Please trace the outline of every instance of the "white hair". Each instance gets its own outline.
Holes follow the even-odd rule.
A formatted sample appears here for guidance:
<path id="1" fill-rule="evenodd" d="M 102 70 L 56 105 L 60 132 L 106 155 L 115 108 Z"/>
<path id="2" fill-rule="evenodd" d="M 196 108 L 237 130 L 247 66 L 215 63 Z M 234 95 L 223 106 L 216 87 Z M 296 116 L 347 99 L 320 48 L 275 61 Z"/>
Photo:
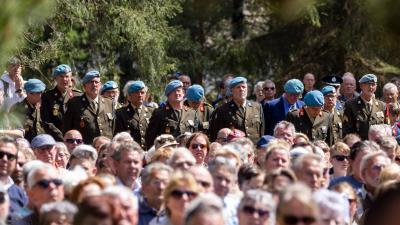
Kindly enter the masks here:
<path id="1" fill-rule="evenodd" d="M 109 196 L 118 198 L 123 201 L 127 201 L 126 200 L 131 204 L 128 204 L 134 208 L 134 209 L 138 209 L 138 202 L 137 197 L 133 194 L 131 190 L 124 186 L 109 186 L 104 189 L 102 193 Z"/>
<path id="2" fill-rule="evenodd" d="M 398 93 L 398 89 L 396 85 L 390 82 L 388 83 L 386 83 L 383 87 L 383 93 L 387 92 L 388 91 L 393 90 L 397 93 Z"/>
<path id="3" fill-rule="evenodd" d="M 226 222 L 228 218 L 224 218 L 224 206 L 222 201 L 220 197 L 213 193 L 204 193 L 202 195 L 190 202 L 184 213 L 184 223 L 185 225 L 189 224 L 190 220 L 195 217 L 195 215 L 202 213 L 208 215 L 208 216 L 217 215 L 221 216 Z"/>
<path id="4" fill-rule="evenodd" d="M 40 213 L 41 217 L 48 213 L 55 212 L 56 212 L 67 215 L 69 217 L 73 217 L 77 213 L 78 209 L 75 205 L 67 201 L 63 201 L 59 202 L 52 202 L 44 204 L 40 209 Z"/>
<path id="5" fill-rule="evenodd" d="M 119 139 L 129 141 L 134 141 L 134 140 L 130 134 L 130 133 L 123 131 L 125 132 L 120 132 L 115 135 L 112 139 L 113 143 L 114 141 L 117 142 L 121 140 Z"/>
<path id="6" fill-rule="evenodd" d="M 323 214 L 322 218 L 336 219 L 334 218 L 341 217 L 346 224 L 349 224 L 350 220 L 349 207 L 349 203 L 347 198 L 343 195 L 339 193 L 330 190 L 324 189 L 320 189 L 313 193 L 313 200 L 316 202 L 320 209 L 320 214 Z"/>
<path id="7" fill-rule="evenodd" d="M 371 152 L 366 155 L 362 158 L 360 166 L 362 180 L 366 178 L 362 175 L 364 170 L 366 169 L 369 164 L 371 160 L 379 156 L 380 156 L 384 157 L 387 162 L 387 166 L 388 165 L 392 162 L 391 161 L 387 155 L 386 152 L 382 151 L 374 151 L 376 152 Z"/>
<path id="8" fill-rule="evenodd" d="M 36 183 L 35 177 L 38 172 L 45 171 L 50 174 L 52 174 L 58 177 L 58 175 L 57 171 L 52 165 L 47 163 L 42 163 L 44 164 L 39 164 L 33 168 L 32 168 L 28 174 L 27 181 L 27 185 L 28 189 L 31 189 Z"/>
<path id="9" fill-rule="evenodd" d="M 183 155 L 187 157 L 189 159 L 194 162 L 196 162 L 196 160 L 192 153 L 185 147 L 179 147 L 174 149 L 172 155 L 168 161 L 169 165 L 175 164 L 174 163 L 177 157 Z"/>
<path id="10" fill-rule="evenodd" d="M 96 149 L 90 145 L 89 145 L 81 144 L 83 145 L 79 145 L 74 148 L 71 154 L 71 157 L 81 159 L 85 159 L 89 160 L 93 162 L 96 162 L 98 155 Z"/>
<path id="11" fill-rule="evenodd" d="M 392 130 L 390 125 L 384 124 L 374 124 L 376 125 L 371 125 L 368 132 L 369 134 L 374 133 L 376 133 L 380 135 L 380 137 L 388 136 L 392 136 Z"/>

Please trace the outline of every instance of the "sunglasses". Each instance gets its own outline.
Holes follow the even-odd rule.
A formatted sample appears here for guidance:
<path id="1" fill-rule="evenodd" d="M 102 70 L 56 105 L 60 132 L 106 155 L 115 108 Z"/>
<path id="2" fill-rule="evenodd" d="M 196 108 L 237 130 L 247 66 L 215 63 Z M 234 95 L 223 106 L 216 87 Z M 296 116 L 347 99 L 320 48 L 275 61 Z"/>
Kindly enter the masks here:
<path id="1" fill-rule="evenodd" d="M 349 161 L 349 156 L 341 155 L 334 155 L 336 156 L 332 156 L 338 161 L 344 161 L 345 159 Z"/>
<path id="2" fill-rule="evenodd" d="M 196 197 L 198 194 L 195 192 L 189 191 L 175 190 L 171 192 L 171 196 L 177 199 L 180 199 L 185 195 L 190 198 Z"/>
<path id="3" fill-rule="evenodd" d="M 200 144 L 193 144 L 192 143 L 191 148 L 195 149 L 200 147 L 201 149 L 206 147 L 206 145 Z"/>
<path id="4" fill-rule="evenodd" d="M 275 87 L 264 87 L 263 90 L 267 91 L 268 90 L 275 90 Z"/>
<path id="5" fill-rule="evenodd" d="M 62 180 L 60 179 L 52 179 L 46 180 L 48 179 L 43 179 L 39 181 L 34 185 L 41 187 L 43 189 L 47 189 L 50 185 L 52 183 L 56 186 L 58 187 L 59 186 L 63 184 Z"/>
<path id="6" fill-rule="evenodd" d="M 71 144 L 75 144 L 73 143 L 78 144 L 82 144 L 83 142 L 83 140 L 81 139 L 66 139 L 66 142 Z"/>
<path id="7" fill-rule="evenodd" d="M 254 215 L 252 214 L 256 213 L 261 217 L 266 217 L 270 215 L 270 211 L 267 210 L 257 209 L 251 206 L 244 206 L 242 209 L 242 210 L 245 214 Z"/>
<path id="8" fill-rule="evenodd" d="M 7 155 L 7 160 L 13 161 L 14 160 L 18 157 L 14 154 L 2 151 L 0 151 L 0 159 L 3 159 L 5 155 L 6 157 Z"/>
<path id="9" fill-rule="evenodd" d="M 304 224 L 312 224 L 316 222 L 316 220 L 315 218 L 310 216 L 298 217 L 290 215 L 286 215 L 288 216 L 284 216 L 284 220 L 286 224 L 290 224 L 292 225 L 297 224 L 301 222 Z"/>

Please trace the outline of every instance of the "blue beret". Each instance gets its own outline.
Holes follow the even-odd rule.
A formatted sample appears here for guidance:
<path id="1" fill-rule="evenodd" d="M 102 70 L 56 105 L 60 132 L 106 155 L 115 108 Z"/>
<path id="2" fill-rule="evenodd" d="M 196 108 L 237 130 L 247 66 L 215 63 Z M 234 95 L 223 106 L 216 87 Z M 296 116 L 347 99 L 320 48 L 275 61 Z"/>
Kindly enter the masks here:
<path id="1" fill-rule="evenodd" d="M 275 139 L 276 138 L 270 135 L 265 135 L 263 136 L 262 136 L 260 140 L 257 142 L 256 147 L 257 148 L 265 148 L 269 143 L 271 141 Z"/>
<path id="2" fill-rule="evenodd" d="M 237 77 L 236 77 L 231 80 L 229 84 L 229 86 L 231 89 L 235 87 L 237 85 L 241 83 L 246 83 L 247 81 L 247 79 L 243 77 L 239 77 L 241 76 Z"/>
<path id="3" fill-rule="evenodd" d="M 69 65 L 63 64 L 59 65 L 54 69 L 52 76 L 53 74 L 53 77 L 55 77 L 62 74 L 66 74 L 72 71 Z"/>
<path id="4" fill-rule="evenodd" d="M 187 100 L 191 101 L 198 102 L 204 97 L 204 90 L 202 86 L 195 84 L 188 88 L 186 92 L 186 96 Z"/>
<path id="5" fill-rule="evenodd" d="M 144 83 L 145 82 L 139 81 L 135 81 L 133 82 L 132 82 L 128 89 L 128 93 L 130 93 L 128 94 L 136 92 L 146 87 Z"/>
<path id="6" fill-rule="evenodd" d="M 31 143 L 31 147 L 34 149 L 39 148 L 45 146 L 54 146 L 56 143 L 53 137 L 47 134 L 41 134 L 39 135 L 38 135 L 34 138 L 33 139 Z"/>
<path id="7" fill-rule="evenodd" d="M 27 93 L 36 93 L 43 92 L 45 90 L 46 86 L 41 80 L 35 79 L 30 79 L 24 84 L 24 88 Z"/>
<path id="8" fill-rule="evenodd" d="M 94 78 L 96 77 L 100 77 L 100 72 L 95 70 L 94 70 L 87 72 L 83 78 L 82 81 L 83 84 L 85 84 L 89 82 Z"/>
<path id="9" fill-rule="evenodd" d="M 177 80 L 174 80 L 167 84 L 167 86 L 165 88 L 165 93 L 164 91 L 165 96 L 168 96 L 171 92 L 180 87 L 183 87 L 183 83 L 181 81 Z"/>
<path id="10" fill-rule="evenodd" d="M 296 79 L 291 79 L 286 82 L 284 86 L 284 90 L 286 93 L 293 94 L 300 94 L 302 93 L 304 89 L 304 85 L 303 84 L 300 80 Z"/>
<path id="11" fill-rule="evenodd" d="M 108 81 L 105 83 L 104 84 L 101 89 L 101 94 L 105 94 L 103 93 L 109 90 L 116 89 L 118 88 L 118 84 L 114 81 Z"/>
<path id="12" fill-rule="evenodd" d="M 332 86 L 325 86 L 321 91 L 323 95 L 331 94 L 332 93 L 336 93 L 336 89 Z"/>
<path id="13" fill-rule="evenodd" d="M 372 74 L 367 74 L 363 76 L 362 76 L 360 80 L 359 81 L 360 85 L 362 83 L 367 83 L 372 82 L 377 83 L 377 79 L 376 75 Z"/>
<path id="14" fill-rule="evenodd" d="M 312 107 L 316 107 L 323 106 L 324 104 L 324 98 L 323 94 L 319 91 L 318 90 L 314 90 L 307 93 L 304 98 L 304 101 L 306 105 Z"/>

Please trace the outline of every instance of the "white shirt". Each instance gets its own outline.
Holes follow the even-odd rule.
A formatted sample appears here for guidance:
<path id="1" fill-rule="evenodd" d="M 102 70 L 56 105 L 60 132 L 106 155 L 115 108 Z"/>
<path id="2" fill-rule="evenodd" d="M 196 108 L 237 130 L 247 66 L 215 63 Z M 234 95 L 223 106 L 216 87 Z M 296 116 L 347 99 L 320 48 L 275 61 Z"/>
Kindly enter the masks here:
<path id="1" fill-rule="evenodd" d="M 24 100 L 25 96 L 26 95 L 19 96 L 18 93 L 15 93 L 16 90 L 15 86 L 15 82 L 10 79 L 8 72 L 4 72 L 2 76 L 1 75 L 0 85 L 0 89 L 6 91 L 3 83 L 4 81 L 8 83 L 8 88 L 7 93 L 4 93 L 4 106 L 5 106 L 7 111 L 9 111 L 11 107 L 15 104 Z"/>

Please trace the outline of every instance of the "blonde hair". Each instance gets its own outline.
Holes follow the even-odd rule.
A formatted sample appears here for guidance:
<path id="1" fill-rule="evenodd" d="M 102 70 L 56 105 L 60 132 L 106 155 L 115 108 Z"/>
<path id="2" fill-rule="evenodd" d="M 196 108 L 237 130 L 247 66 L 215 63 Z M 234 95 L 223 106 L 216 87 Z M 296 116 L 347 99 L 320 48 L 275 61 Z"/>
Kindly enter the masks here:
<path id="1" fill-rule="evenodd" d="M 346 144 L 343 142 L 338 142 L 332 146 L 330 151 L 330 155 L 333 156 L 338 153 L 350 154 L 350 149 L 347 144 Z"/>
<path id="2" fill-rule="evenodd" d="M 169 161 L 173 154 L 174 148 L 170 147 L 162 147 L 158 149 L 157 149 L 155 154 L 151 157 L 151 163 L 159 161 L 165 163 L 167 163 Z"/>
<path id="3" fill-rule="evenodd" d="M 289 156 L 290 145 L 285 141 L 280 139 L 274 139 L 276 140 L 272 140 L 267 146 L 265 156 L 265 158 L 263 159 L 267 160 L 273 151 L 277 149 L 282 149 L 288 152 L 288 158 Z"/>
<path id="4" fill-rule="evenodd" d="M 397 164 L 393 163 L 383 169 L 379 177 L 379 184 L 382 184 L 389 181 L 398 181 L 400 177 L 400 168 Z"/>

